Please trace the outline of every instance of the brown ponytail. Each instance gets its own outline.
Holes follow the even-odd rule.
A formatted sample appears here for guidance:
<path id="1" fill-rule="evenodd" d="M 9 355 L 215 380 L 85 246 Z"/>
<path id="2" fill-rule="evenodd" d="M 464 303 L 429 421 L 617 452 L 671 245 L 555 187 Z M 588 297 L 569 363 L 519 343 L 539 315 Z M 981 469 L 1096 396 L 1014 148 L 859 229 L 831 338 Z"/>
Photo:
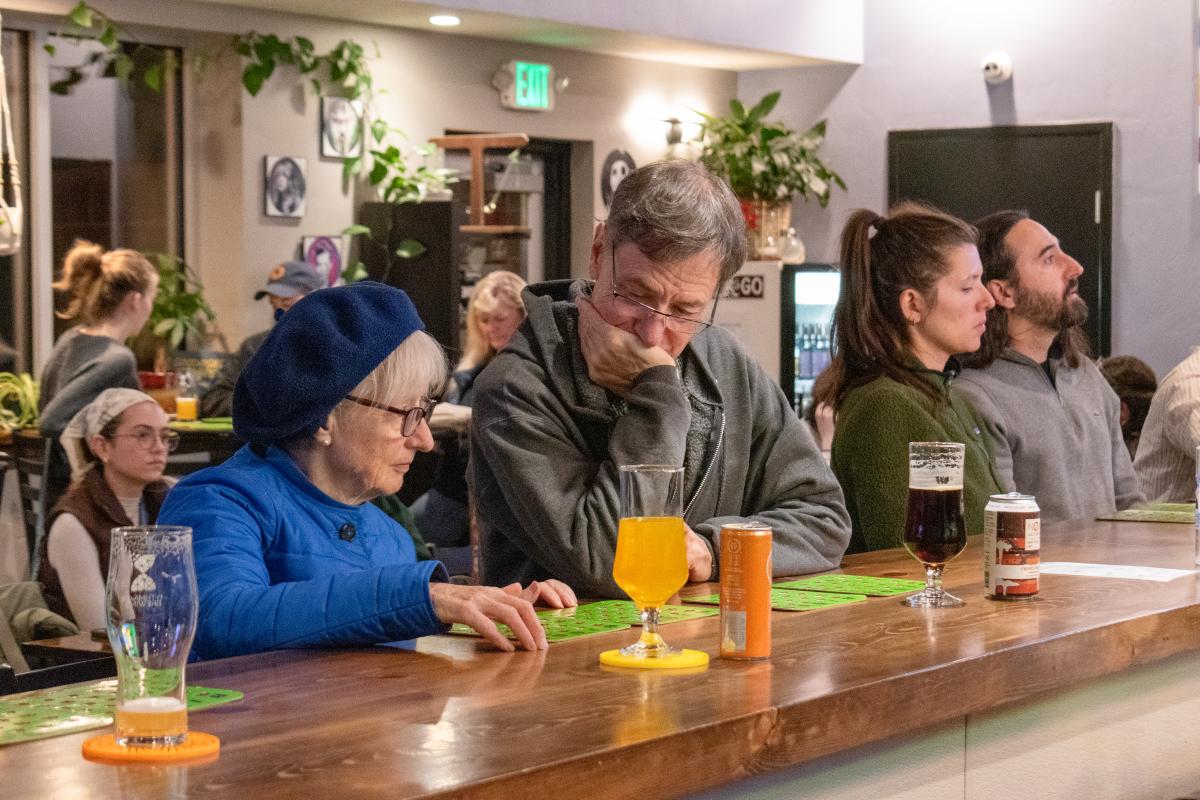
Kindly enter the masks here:
<path id="1" fill-rule="evenodd" d="M 78 319 L 84 324 L 94 324 L 112 316 L 129 292 L 147 292 L 152 285 L 156 270 L 144 256 L 134 250 L 122 249 L 106 252 L 101 246 L 78 239 L 65 257 L 61 278 L 51 285 L 56 290 L 70 293 L 72 298 L 66 310 L 57 314 L 64 319 Z"/>
<path id="2" fill-rule="evenodd" d="M 892 209 L 886 218 L 864 208 L 853 212 L 843 230 L 841 244 L 842 285 L 834 317 L 835 356 L 829 368 L 833 373 L 826 396 L 815 399 L 833 404 L 836 412 L 850 390 L 881 375 L 913 387 L 935 400 L 937 395 L 933 387 L 913 374 L 904 364 L 912 358 L 910 332 L 900 307 L 900 294 L 906 289 L 916 290 L 932 304 L 935 284 L 947 270 L 946 253 L 957 246 L 976 243 L 976 232 L 967 222 L 927 206 L 905 201 Z"/>

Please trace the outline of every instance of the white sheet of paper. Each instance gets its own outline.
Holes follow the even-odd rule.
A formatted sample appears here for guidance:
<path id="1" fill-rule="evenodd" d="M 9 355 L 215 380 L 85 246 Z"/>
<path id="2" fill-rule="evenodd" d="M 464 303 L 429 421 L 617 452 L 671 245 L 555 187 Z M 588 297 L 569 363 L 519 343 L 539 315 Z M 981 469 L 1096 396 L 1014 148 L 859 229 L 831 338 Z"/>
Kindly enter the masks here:
<path id="1" fill-rule="evenodd" d="M 1188 576 L 1196 575 L 1195 571 L 1187 570 L 1138 566 L 1098 564 L 1071 562 L 1049 562 L 1041 564 L 1041 573 L 1050 574 L 1145 580 L 1165 582 Z"/>

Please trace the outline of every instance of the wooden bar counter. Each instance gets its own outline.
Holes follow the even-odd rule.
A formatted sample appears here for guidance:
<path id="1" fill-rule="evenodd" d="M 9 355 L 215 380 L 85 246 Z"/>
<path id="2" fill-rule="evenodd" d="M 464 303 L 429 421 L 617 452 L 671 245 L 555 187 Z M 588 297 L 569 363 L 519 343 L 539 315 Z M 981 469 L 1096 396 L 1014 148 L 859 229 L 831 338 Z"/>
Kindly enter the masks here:
<path id="1" fill-rule="evenodd" d="M 203 663 L 188 670 L 191 683 L 242 690 L 245 700 L 191 715 L 192 728 L 220 735 L 223 750 L 215 763 L 181 767 L 109 767 L 85 762 L 79 752 L 86 733 L 0 748 L 1 793 L 30 797 L 459 797 L 648 798 L 686 795 L 716 789 L 737 797 L 789 782 L 816 797 L 984 797 L 1006 786 L 1026 797 L 1173 797 L 1152 785 L 1200 787 L 1200 725 L 1174 729 L 1173 714 L 1200 721 L 1200 579 L 1191 575 L 1167 583 L 1044 575 L 1038 600 L 1020 603 L 994 602 L 983 597 L 980 542 L 976 540 L 947 570 L 945 586 L 968 602 L 962 609 L 915 610 L 889 597 L 812 612 L 774 614 L 774 656 L 760 663 L 718 659 L 715 618 L 665 625 L 668 642 L 706 650 L 714 657 L 707 670 L 690 674 L 606 670 L 596 663 L 599 651 L 633 641 L 634 630 L 552 644 L 548 652 L 502 654 L 475 638 L 443 636 L 418 640 L 414 651 L 383 647 L 349 651 L 289 651 Z M 1043 559 L 1184 568 L 1192 564 L 1193 532 L 1188 525 L 1086 522 L 1045 526 Z M 846 572 L 918 579 L 922 569 L 905 552 L 900 550 L 846 557 Z M 1083 741 L 1110 733 L 1108 723 L 1135 736 L 1134 745 Z M 1070 776 L 1064 795 L 1037 775 L 1037 769 Z M 1147 763 L 1127 749 L 1143 741 L 1157 762 Z M 1081 767 L 1085 759 L 1110 764 L 1097 770 Z"/>

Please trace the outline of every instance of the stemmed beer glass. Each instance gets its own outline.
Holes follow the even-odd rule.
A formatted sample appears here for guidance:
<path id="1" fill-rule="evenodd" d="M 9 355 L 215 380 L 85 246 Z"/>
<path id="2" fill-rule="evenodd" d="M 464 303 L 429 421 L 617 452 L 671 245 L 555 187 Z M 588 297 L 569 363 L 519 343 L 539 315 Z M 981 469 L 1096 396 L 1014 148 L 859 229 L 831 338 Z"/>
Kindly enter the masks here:
<path id="1" fill-rule="evenodd" d="M 628 666 L 662 666 L 667 659 L 677 660 L 684 654 L 695 653 L 667 645 L 659 633 L 660 608 L 687 582 L 688 572 L 685 544 L 685 527 L 682 517 L 683 468 L 663 465 L 630 465 L 619 467 L 620 493 L 620 517 L 617 547 L 613 571 L 614 580 L 634 601 L 642 615 L 642 631 L 639 641 L 617 651 L 609 651 L 601 656 L 602 662 Z"/>
<path id="2" fill-rule="evenodd" d="M 911 607 L 956 607 L 964 605 L 964 601 L 943 591 L 941 577 L 945 564 L 966 548 L 966 533 L 963 514 L 963 477 L 966 447 L 960 443 L 930 442 L 910 442 L 909 447 L 909 484 L 904 539 L 905 548 L 924 565 L 926 572 L 926 587 L 919 593 L 906 597 L 904 602 Z"/>

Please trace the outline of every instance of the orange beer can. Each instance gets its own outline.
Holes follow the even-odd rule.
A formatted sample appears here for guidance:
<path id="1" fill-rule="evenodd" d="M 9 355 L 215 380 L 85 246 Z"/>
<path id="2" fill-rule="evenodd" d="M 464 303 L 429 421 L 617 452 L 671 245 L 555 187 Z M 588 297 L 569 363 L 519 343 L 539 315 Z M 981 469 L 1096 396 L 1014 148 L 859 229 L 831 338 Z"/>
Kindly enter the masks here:
<path id="1" fill-rule="evenodd" d="M 771 612 L 770 597 L 772 577 L 771 551 L 772 547 L 772 529 L 758 521 L 723 526 L 720 543 L 720 655 L 725 658 L 750 660 L 768 658 L 771 650 Z"/>

